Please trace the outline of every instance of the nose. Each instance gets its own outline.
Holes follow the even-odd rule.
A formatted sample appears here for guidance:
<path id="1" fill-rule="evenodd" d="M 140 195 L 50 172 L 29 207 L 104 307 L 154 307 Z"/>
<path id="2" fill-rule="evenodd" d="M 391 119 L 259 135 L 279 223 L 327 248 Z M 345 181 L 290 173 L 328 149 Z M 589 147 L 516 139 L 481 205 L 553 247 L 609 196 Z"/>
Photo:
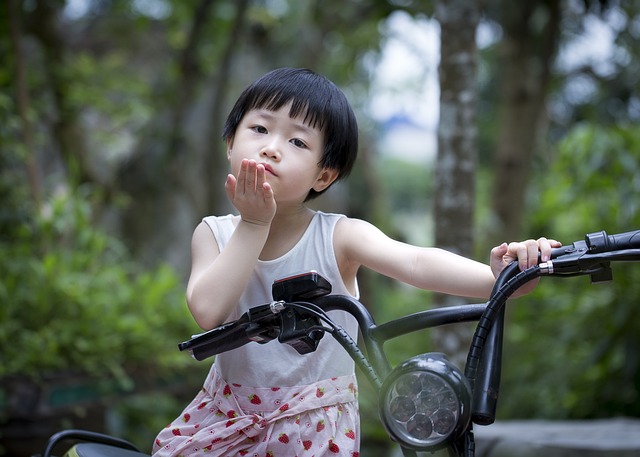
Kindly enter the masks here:
<path id="1" fill-rule="evenodd" d="M 279 160 L 281 156 L 279 144 L 278 140 L 274 139 L 264 146 L 260 152 L 261 156 L 269 158 L 273 160 Z"/>

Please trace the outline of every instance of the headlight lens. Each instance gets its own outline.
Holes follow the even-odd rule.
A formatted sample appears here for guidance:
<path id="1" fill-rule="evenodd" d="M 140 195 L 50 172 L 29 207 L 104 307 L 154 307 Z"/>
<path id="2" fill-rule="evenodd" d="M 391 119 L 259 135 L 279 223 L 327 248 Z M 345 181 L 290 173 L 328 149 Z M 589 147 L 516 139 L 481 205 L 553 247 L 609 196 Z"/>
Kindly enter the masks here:
<path id="1" fill-rule="evenodd" d="M 380 394 L 380 406 L 382 421 L 391 437 L 405 446 L 417 450 L 433 450 L 443 447 L 460 436 L 467 426 L 470 418 L 470 387 L 465 377 L 442 353 L 431 353 L 418 356 L 408 360 L 396 367 L 383 384 Z"/>

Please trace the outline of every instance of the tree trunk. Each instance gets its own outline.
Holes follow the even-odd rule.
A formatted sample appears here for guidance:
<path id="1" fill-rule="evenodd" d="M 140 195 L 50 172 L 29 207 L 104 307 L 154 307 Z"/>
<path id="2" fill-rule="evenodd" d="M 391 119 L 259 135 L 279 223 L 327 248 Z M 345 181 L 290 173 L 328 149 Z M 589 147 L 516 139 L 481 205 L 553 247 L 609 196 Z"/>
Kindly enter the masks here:
<path id="1" fill-rule="evenodd" d="M 235 17 L 232 26 L 219 67 L 219 71 L 216 78 L 216 85 L 211 105 L 210 128 L 207 143 L 209 147 L 205 154 L 202 170 L 204 174 L 203 178 L 206 185 L 204 206 L 200 208 L 202 216 L 215 213 L 220 214 L 231 208 L 223 186 L 229 168 L 225 153 L 225 146 L 221 138 L 225 114 L 225 96 L 228 91 L 233 60 L 238 51 L 238 44 L 242 37 L 246 19 L 246 14 L 249 4 L 249 0 L 237 0 Z"/>
<path id="2" fill-rule="evenodd" d="M 475 177 L 477 152 L 476 103 L 477 98 L 476 79 L 478 57 L 475 34 L 480 15 L 477 3 L 464 0 L 438 1 L 435 13 L 441 28 L 441 58 L 439 74 L 441 92 L 440 99 L 440 120 L 438 130 L 438 153 L 435 171 L 435 197 L 434 208 L 435 230 L 435 245 L 468 257 L 472 255 L 474 238 Z M 471 335 L 469 327 L 458 325 L 433 332 L 435 345 L 454 357 L 466 352 Z M 456 297 L 436 296 L 437 303 L 444 305 L 459 303 L 460 299 Z"/>
<path id="3" fill-rule="evenodd" d="M 179 75 L 166 116 L 158 116 L 138 147 L 136 155 L 119 171 L 118 178 L 124 190 L 132 197 L 131 202 L 124 213 L 121 232 L 139 260 L 151 265 L 161 261 L 170 263 L 178 270 L 188 274 L 190 258 L 189 241 L 195 225 L 204 216 L 219 209 L 219 195 L 224 196 L 223 177 L 227 167 L 220 146 L 220 100 L 227 87 L 228 69 L 239 39 L 237 31 L 230 37 L 216 80 L 217 84 L 212 120 L 205 131 L 207 147 L 205 151 L 201 151 L 187 140 L 186 131 L 203 76 L 197 56 L 204 38 L 203 31 L 211 22 L 207 20 L 214 0 L 203 0 L 194 8 L 190 32 L 185 46 L 177 57 Z M 237 11 L 234 30 L 240 28 L 246 12 L 247 0 L 241 0 L 236 5 Z M 169 240 L 181 240 L 187 243 L 166 242 Z"/>
<path id="4" fill-rule="evenodd" d="M 66 45 L 58 26 L 57 17 L 59 11 L 53 2 L 42 2 L 35 2 L 35 9 L 30 13 L 32 32 L 39 40 L 44 51 L 45 68 L 50 85 L 53 104 L 55 111 L 55 118 L 52 123 L 56 152 L 60 154 L 63 163 L 66 167 L 68 181 L 75 187 L 81 184 L 91 182 L 101 183 L 102 180 L 91 166 L 84 130 L 80 122 L 80 110 L 69 98 L 70 91 L 69 87 L 74 83 L 67 67 Z"/>
<path id="5" fill-rule="evenodd" d="M 522 238 L 523 211 L 526 206 L 526 192 L 533 160 L 539 146 L 545 113 L 545 101 L 550 78 L 550 69 L 557 47 L 560 23 L 560 1 L 537 1 L 515 2 L 504 0 L 500 11 L 503 15 L 502 23 L 505 34 L 502 43 L 502 83 L 499 138 L 493 161 L 494 181 L 492 195 L 492 207 L 494 214 L 492 232 L 489 236 L 490 245 Z M 541 26 L 540 17 L 547 19 Z"/>
<path id="6" fill-rule="evenodd" d="M 20 12 L 20 3 L 16 0 L 8 0 L 10 34 L 15 61 L 14 65 L 15 69 L 15 78 L 16 106 L 21 124 L 21 138 L 26 151 L 26 171 L 31 197 L 35 206 L 39 207 L 41 202 L 42 194 L 42 187 L 40 174 L 36 163 L 34 145 L 34 139 L 32 123 L 28 115 L 30 104 L 28 82 L 26 76 L 26 62 L 25 55 L 22 44 L 23 35 L 22 28 L 22 20 Z"/>

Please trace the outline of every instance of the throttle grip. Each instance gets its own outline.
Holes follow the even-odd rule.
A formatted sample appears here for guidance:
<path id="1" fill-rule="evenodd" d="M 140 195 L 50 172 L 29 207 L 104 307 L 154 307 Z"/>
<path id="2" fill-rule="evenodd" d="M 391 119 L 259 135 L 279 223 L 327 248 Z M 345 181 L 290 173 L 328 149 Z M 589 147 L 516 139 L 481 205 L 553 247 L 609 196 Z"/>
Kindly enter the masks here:
<path id="1" fill-rule="evenodd" d="M 591 233 L 586 235 L 585 240 L 590 253 L 599 253 L 619 250 L 640 248 L 640 230 L 636 230 L 612 235 L 607 235 L 605 231 Z"/>

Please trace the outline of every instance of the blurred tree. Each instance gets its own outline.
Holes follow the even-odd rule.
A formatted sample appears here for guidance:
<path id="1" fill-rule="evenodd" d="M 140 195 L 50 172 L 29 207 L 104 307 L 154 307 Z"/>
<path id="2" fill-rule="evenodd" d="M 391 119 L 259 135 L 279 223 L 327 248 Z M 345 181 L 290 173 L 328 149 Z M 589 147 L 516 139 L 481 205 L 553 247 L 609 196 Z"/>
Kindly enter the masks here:
<path id="1" fill-rule="evenodd" d="M 104 199 L 100 220 L 125 241 L 136 257 L 150 265 L 165 259 L 184 272 L 188 270 L 190 234 L 200 218 L 207 214 L 230 211 L 223 188 L 227 166 L 220 134 L 224 117 L 233 98 L 243 87 L 265 71 L 278 66 L 306 66 L 325 74 L 341 86 L 349 83 L 348 94 L 356 106 L 366 93 L 366 79 L 362 63 L 363 55 L 375 59 L 379 41 L 379 22 L 401 7 L 390 3 L 324 1 L 271 3 L 260 1 L 220 1 L 135 3 L 127 0 L 73 4 L 52 1 L 18 2 L 16 9 L 24 18 L 30 47 L 34 52 L 24 64 L 34 76 L 28 81 L 31 91 L 38 94 L 36 126 L 42 129 L 41 143 L 35 145 L 43 174 L 49 177 L 64 164 L 64 173 L 58 173 L 55 180 L 73 187 L 87 182 L 101 189 Z M 51 142 L 44 140 L 51 124 Z M 363 181 L 372 185 L 376 180 Z"/>
<path id="2" fill-rule="evenodd" d="M 73 187 L 86 183 L 94 182 L 104 184 L 93 163 L 89 154 L 86 133 L 81 121 L 83 105 L 74 100 L 72 86 L 76 81 L 71 62 L 70 47 L 66 41 L 69 37 L 65 35 L 59 21 L 61 3 L 49 1 L 40 1 L 35 3 L 34 7 L 28 17 L 31 33 L 38 39 L 43 59 L 41 70 L 45 73 L 50 92 L 51 108 L 54 114 L 51 124 L 52 133 L 51 137 L 66 169 L 68 179 Z"/>
<path id="3" fill-rule="evenodd" d="M 213 9 L 214 1 L 202 0 L 189 11 L 185 11 L 189 20 L 183 25 L 187 31 L 173 54 L 174 58 L 170 65 L 173 71 L 163 73 L 160 82 L 155 88 L 155 98 L 163 102 L 156 105 L 160 115 L 153 116 L 137 140 L 135 149 L 128 159 L 120 163 L 115 180 L 116 184 L 130 199 L 122 214 L 121 235 L 133 249 L 136 256 L 151 264 L 166 258 L 183 273 L 188 272 L 188 239 L 196 221 L 206 213 L 208 208 L 224 208 L 223 188 L 214 184 L 223 183 L 226 172 L 226 160 L 219 147 L 224 97 L 229 85 L 230 69 L 241 44 L 242 29 L 246 20 L 249 0 L 241 0 L 230 6 L 235 9 L 227 20 L 219 8 Z M 214 43 L 216 55 L 215 85 L 210 96 L 211 104 L 205 117 L 208 122 L 198 122 L 197 126 L 209 147 L 202 151 L 194 148 L 189 130 L 193 123 L 193 112 L 210 78 L 211 69 L 202 55 L 209 39 Z M 183 241 L 169 244 L 166 240 Z M 213 28 L 213 33 L 206 33 L 208 28 Z"/>
<path id="4" fill-rule="evenodd" d="M 546 97 L 551 79 L 551 69 L 559 40 L 561 15 L 561 2 L 556 1 L 538 0 L 515 3 L 507 0 L 498 2 L 492 12 L 496 14 L 504 34 L 500 43 L 500 56 L 498 66 L 499 92 L 498 97 L 500 108 L 498 121 L 499 131 L 492 162 L 493 173 L 493 189 L 491 206 L 493 211 L 492 229 L 490 235 L 490 245 L 496 245 L 506 240 L 522 239 L 522 219 L 525 197 L 533 158 L 541 142 L 540 137 L 544 131 L 546 112 Z"/>
<path id="5" fill-rule="evenodd" d="M 436 19 L 440 22 L 441 34 L 441 59 L 439 69 L 440 93 L 440 120 L 438 128 L 438 154 L 435 165 L 435 197 L 434 208 L 435 230 L 435 245 L 468 256 L 473 255 L 473 226 L 475 199 L 475 177 L 477 153 L 476 101 L 477 97 L 476 82 L 477 78 L 478 56 L 476 41 L 476 31 L 480 18 L 480 5 L 463 1 L 457 2 L 436 2 Z"/>
<path id="6" fill-rule="evenodd" d="M 26 60 L 24 52 L 22 22 L 18 0 L 8 0 L 8 11 L 11 47 L 14 60 L 15 104 L 20 121 L 20 138 L 25 150 L 26 158 L 26 171 L 31 197 L 35 205 L 39 206 L 42 196 L 42 188 L 41 177 L 36 165 L 34 150 L 34 137 L 32 121 L 29 117 L 30 101 L 28 83 L 26 75 Z"/>
<path id="7" fill-rule="evenodd" d="M 637 46 L 632 45 L 637 39 L 638 2 L 586 0 L 579 2 L 552 2 L 535 0 L 519 4 L 486 2 L 485 28 L 490 31 L 492 44 L 482 50 L 483 68 L 480 80 L 481 88 L 480 142 L 482 163 L 491 166 L 491 213 L 483 222 L 482 249 L 505 240 L 519 239 L 527 235 L 523 217 L 530 196 L 529 184 L 534 168 L 545 164 L 554 142 L 563 136 L 577 120 L 590 119 L 608 123 L 636 119 L 640 116 L 638 87 Z M 597 46 L 585 44 L 587 39 L 599 41 Z"/>
<path id="8" fill-rule="evenodd" d="M 435 245 L 467 257 L 473 256 L 474 231 L 475 181 L 477 154 L 477 142 L 476 109 L 477 91 L 476 84 L 478 60 L 476 41 L 476 31 L 480 18 L 480 7 L 478 3 L 462 1 L 436 1 L 436 17 L 441 27 L 441 58 L 439 70 L 440 90 L 440 121 L 438 129 L 438 153 L 434 171 L 434 205 Z M 433 329 L 432 339 L 437 347 L 463 363 L 472 332 L 469 326 L 457 325 L 441 329 Z M 438 294 L 434 301 L 441 307 L 461 303 L 461 298 Z"/>

